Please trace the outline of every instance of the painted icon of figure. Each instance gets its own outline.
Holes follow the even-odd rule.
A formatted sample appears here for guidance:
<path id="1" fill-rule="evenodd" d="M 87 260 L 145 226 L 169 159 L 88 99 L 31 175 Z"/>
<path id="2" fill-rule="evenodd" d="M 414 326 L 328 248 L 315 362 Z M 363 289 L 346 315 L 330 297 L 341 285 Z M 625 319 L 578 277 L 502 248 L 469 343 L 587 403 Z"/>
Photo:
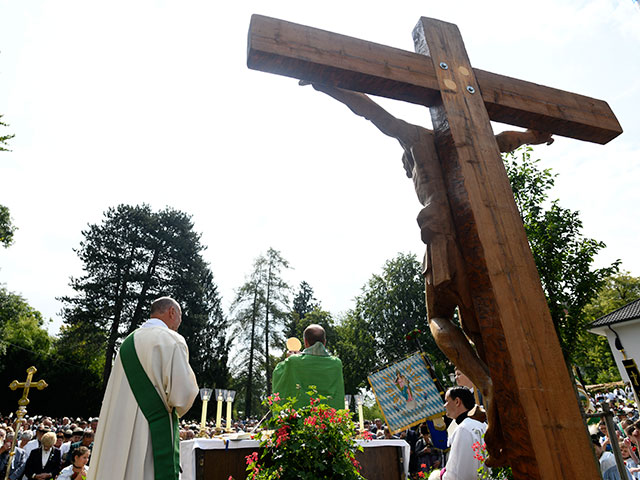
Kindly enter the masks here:
<path id="1" fill-rule="evenodd" d="M 411 388 L 410 381 L 406 376 L 402 374 L 397 369 L 396 373 L 396 377 L 394 380 L 395 385 L 406 402 L 406 407 L 410 410 L 416 407 L 416 402 Z"/>

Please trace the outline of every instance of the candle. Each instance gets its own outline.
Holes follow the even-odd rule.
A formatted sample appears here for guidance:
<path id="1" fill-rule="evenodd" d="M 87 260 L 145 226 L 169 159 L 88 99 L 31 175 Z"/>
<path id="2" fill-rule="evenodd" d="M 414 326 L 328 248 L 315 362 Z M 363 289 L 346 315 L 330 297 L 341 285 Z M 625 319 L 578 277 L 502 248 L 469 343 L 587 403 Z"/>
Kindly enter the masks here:
<path id="1" fill-rule="evenodd" d="M 361 434 L 363 431 L 364 433 L 364 427 L 363 412 L 363 408 L 362 403 L 359 403 L 358 405 L 359 425 Z"/>
<path id="2" fill-rule="evenodd" d="M 207 408 L 208 400 L 203 400 L 201 423 L 200 432 L 204 432 L 206 427 L 206 420 Z"/>
<path id="3" fill-rule="evenodd" d="M 232 397 L 228 395 L 227 400 L 227 407 L 226 424 L 226 428 L 227 432 L 231 432 L 232 431 L 231 424 L 231 415 Z"/>
<path id="4" fill-rule="evenodd" d="M 217 406 L 216 419 L 216 429 L 219 430 L 221 429 L 222 406 L 223 402 L 223 396 L 221 392 L 218 396 Z"/>

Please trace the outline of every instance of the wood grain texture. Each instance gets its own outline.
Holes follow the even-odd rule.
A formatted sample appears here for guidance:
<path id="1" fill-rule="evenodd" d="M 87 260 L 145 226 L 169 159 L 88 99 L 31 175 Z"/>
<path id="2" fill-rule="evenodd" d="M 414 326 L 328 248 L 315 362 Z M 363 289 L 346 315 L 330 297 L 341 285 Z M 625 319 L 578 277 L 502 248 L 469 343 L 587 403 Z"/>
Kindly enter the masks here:
<path id="1" fill-rule="evenodd" d="M 501 415 L 502 430 L 507 440 L 507 454 L 517 479 L 600 479 L 599 473 L 564 361 L 533 259 L 499 151 L 494 138 L 484 100 L 477 92 L 478 88 L 460 33 L 455 25 L 422 17 L 414 33 L 417 49 L 422 53 L 429 53 L 434 64 L 445 61 L 450 67 L 446 70 L 435 68 L 441 90 L 441 102 L 430 108 L 438 152 L 453 213 L 457 236 L 464 259 L 475 311 L 482 330 L 482 337 Z M 467 92 L 467 85 L 476 89 L 474 94 Z"/>
<path id="2" fill-rule="evenodd" d="M 196 466 L 195 473 L 196 480 L 227 480 L 231 476 L 236 480 L 243 480 L 247 478 L 245 457 L 252 454 L 252 452 L 262 450 L 257 448 L 219 449 L 205 450 L 198 448 L 195 451 Z M 367 447 L 361 452 L 356 452 L 356 459 L 362 466 L 361 474 L 368 480 L 402 480 L 403 476 L 402 452 L 399 447 L 391 446 L 382 446 L 380 447 Z"/>
<path id="3" fill-rule="evenodd" d="M 435 105 L 440 95 L 436 74 L 437 65 L 422 55 L 269 17 L 253 15 L 249 30 L 247 63 L 249 68 L 278 74 L 428 106 Z M 468 68 L 477 78 L 476 88 L 480 91 L 491 120 L 533 129 L 549 131 L 558 135 L 603 144 L 618 136 L 622 130 L 615 116 L 606 102 L 560 90 L 476 69 Z"/>

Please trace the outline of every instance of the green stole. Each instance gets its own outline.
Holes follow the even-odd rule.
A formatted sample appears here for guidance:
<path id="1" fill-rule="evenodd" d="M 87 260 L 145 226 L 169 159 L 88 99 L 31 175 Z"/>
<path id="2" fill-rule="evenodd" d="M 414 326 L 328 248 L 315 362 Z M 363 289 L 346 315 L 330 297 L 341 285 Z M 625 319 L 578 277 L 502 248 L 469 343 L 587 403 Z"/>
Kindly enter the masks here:
<path id="1" fill-rule="evenodd" d="M 178 417 L 174 408 L 170 415 L 161 398 L 145 372 L 140 362 L 135 349 L 133 331 L 124 341 L 120 350 L 120 355 L 122 363 L 129 385 L 142 412 L 149 424 L 154 462 L 154 480 L 178 480 L 180 468 L 179 457 L 179 436 Z"/>

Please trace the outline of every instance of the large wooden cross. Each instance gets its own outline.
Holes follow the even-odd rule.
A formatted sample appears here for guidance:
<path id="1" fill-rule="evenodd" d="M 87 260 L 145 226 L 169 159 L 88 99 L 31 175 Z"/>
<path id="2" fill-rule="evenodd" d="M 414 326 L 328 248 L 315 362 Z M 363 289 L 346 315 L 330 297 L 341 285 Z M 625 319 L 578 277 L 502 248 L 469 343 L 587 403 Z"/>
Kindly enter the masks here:
<path id="1" fill-rule="evenodd" d="M 422 17 L 414 31 L 415 53 L 405 51 L 276 19 L 253 15 L 249 33 L 248 64 L 250 68 L 306 80 L 315 83 L 411 102 L 429 107 L 440 161 L 457 237 L 472 290 L 473 307 L 483 333 L 490 372 L 495 385 L 503 432 L 509 444 L 507 454 L 517 479 L 600 479 L 599 473 L 549 312 L 537 271 L 491 126 L 492 120 L 582 140 L 604 144 L 621 133 L 621 127 L 606 102 L 476 69 L 471 66 L 458 28 L 453 24 Z"/>

